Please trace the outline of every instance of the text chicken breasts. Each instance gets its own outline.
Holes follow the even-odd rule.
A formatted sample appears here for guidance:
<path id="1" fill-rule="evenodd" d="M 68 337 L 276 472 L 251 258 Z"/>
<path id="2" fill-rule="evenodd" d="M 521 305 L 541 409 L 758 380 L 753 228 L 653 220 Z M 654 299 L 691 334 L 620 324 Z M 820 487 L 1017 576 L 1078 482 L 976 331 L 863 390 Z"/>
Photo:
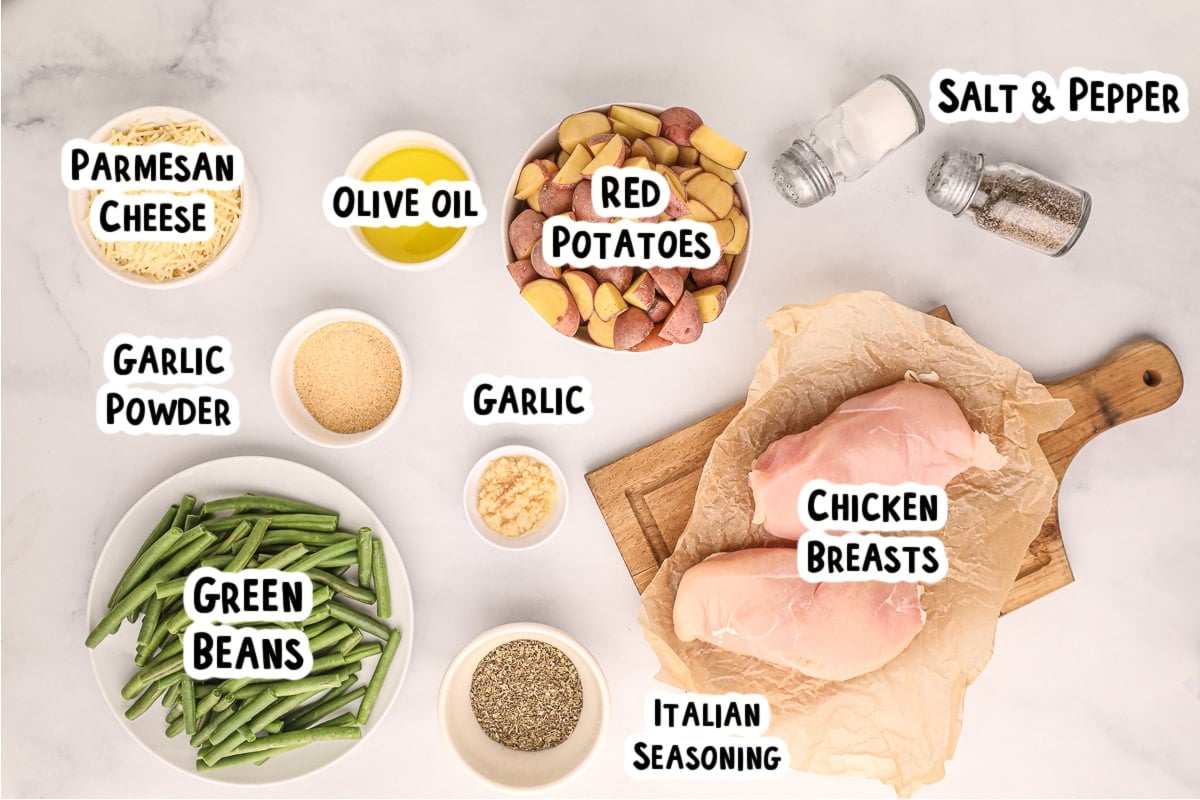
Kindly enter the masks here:
<path id="1" fill-rule="evenodd" d="M 674 628 L 680 641 L 702 640 L 727 650 L 785 666 L 819 679 L 846 680 L 878 669 L 906 648 L 924 624 L 919 584 L 866 581 L 842 583 L 809 583 L 799 578 L 795 549 L 762 548 L 716 554 L 692 567 L 682 576 L 674 606 Z M 912 482 L 943 487 L 968 468 L 999 469 L 1005 461 L 985 435 L 972 429 L 952 397 L 942 389 L 916 382 L 902 382 L 846 400 L 816 427 L 775 441 L 756 459 L 749 477 L 755 505 L 754 520 L 776 537 L 797 540 L 806 532 L 797 509 L 797 499 L 807 482 L 817 479 L 846 484 L 896 484 Z"/>

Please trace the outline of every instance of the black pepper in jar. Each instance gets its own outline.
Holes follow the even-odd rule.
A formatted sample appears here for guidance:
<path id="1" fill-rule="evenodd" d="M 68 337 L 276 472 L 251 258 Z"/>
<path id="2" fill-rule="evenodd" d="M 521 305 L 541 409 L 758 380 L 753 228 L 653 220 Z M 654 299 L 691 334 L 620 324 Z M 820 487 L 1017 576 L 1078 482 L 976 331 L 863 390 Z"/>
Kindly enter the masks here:
<path id="1" fill-rule="evenodd" d="M 1087 192 L 1053 180 L 1020 165 L 1005 162 L 988 164 L 984 155 L 962 151 L 944 152 L 935 162 L 927 179 L 926 193 L 931 202 L 956 216 L 965 214 L 979 227 L 1048 255 L 1061 256 L 1074 245 L 1087 222 L 1090 210 L 1090 197 Z"/>
<path id="2" fill-rule="evenodd" d="M 522 751 L 537 751 L 556 747 L 568 739 L 578 724 L 582 712 L 583 690 L 578 670 L 567 655 L 549 643 L 530 639 L 519 639 L 497 646 L 482 658 L 473 673 L 470 688 L 471 707 L 478 723 L 489 738 L 509 748 Z"/>

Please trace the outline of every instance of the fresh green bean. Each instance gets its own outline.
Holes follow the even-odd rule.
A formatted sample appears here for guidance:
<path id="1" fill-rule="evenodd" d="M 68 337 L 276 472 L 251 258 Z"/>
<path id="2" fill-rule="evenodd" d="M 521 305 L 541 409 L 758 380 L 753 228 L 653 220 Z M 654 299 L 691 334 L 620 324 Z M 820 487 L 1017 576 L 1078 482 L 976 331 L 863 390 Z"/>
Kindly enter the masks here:
<path id="1" fill-rule="evenodd" d="M 351 625 L 382 640 L 387 640 L 390 634 L 390 629 L 385 625 L 372 617 L 332 600 L 329 604 L 331 617 Z"/>
<path id="2" fill-rule="evenodd" d="M 163 605 L 163 600 L 155 596 L 147 600 L 146 608 L 137 638 L 137 646 L 148 646 L 153 639 L 155 631 L 160 621 Z"/>
<path id="3" fill-rule="evenodd" d="M 302 730 L 284 732 L 273 736 L 259 737 L 254 743 L 246 743 L 235 749 L 236 755 L 273 750 L 294 745 L 300 745 L 318 741 L 361 738 L 361 731 L 356 728 L 349 728 L 338 726 L 324 726 L 309 728 Z"/>
<path id="4" fill-rule="evenodd" d="M 235 713 L 233 708 L 229 708 L 222 711 L 212 713 L 205 724 L 190 738 L 190 744 L 194 747 L 200 747 L 206 744 L 217 727 L 225 722 Z"/>
<path id="5" fill-rule="evenodd" d="M 260 766 L 273 757 L 279 754 L 301 748 L 305 743 L 300 743 L 285 747 L 279 747 L 263 752 L 251 752 L 235 755 L 230 755 L 223 758 L 213 766 L 208 765 L 201 757 L 196 762 L 196 769 L 201 772 L 228 767 L 249 764 Z"/>
<path id="6" fill-rule="evenodd" d="M 303 631 L 310 641 L 336 625 L 338 625 L 340 621 L 327 617 L 326 618 L 307 626 L 303 626 Z"/>
<path id="7" fill-rule="evenodd" d="M 287 726 L 292 729 L 306 728 L 319 721 L 325 717 L 364 696 L 367 691 L 367 686 L 361 686 L 349 692 L 334 696 L 327 700 L 323 700 L 307 709 L 301 709 L 302 713 L 287 719 Z"/>
<path id="8" fill-rule="evenodd" d="M 354 551 L 349 553 L 332 557 L 323 562 L 322 568 L 340 575 L 350 567 L 357 565 L 357 555 Z"/>
<path id="9" fill-rule="evenodd" d="M 155 650 L 147 649 L 147 657 L 138 665 L 144 667 L 152 664 L 156 664 L 175 655 L 182 652 L 182 638 L 176 637 L 171 642 L 167 642 L 161 649 Z M 160 630 L 163 626 L 164 625 L 160 625 Z"/>
<path id="10" fill-rule="evenodd" d="M 248 723 L 247 728 L 255 734 L 259 732 L 266 733 L 268 726 L 277 721 L 308 700 L 320 693 L 320 689 L 283 697 L 263 711 Z"/>
<path id="11" fill-rule="evenodd" d="M 293 719 L 305 716 L 311 711 L 317 707 L 351 691 L 357 681 L 356 673 L 361 664 L 354 664 L 343 668 L 332 674 L 340 679 L 339 685 L 330 689 L 311 705 L 291 713 L 284 718 L 285 726 L 290 729 L 296 727 L 293 723 Z"/>
<path id="12" fill-rule="evenodd" d="M 185 519 L 181 527 L 186 531 L 196 526 L 200 521 L 200 516 L 193 514 L 188 514 Z"/>
<path id="13" fill-rule="evenodd" d="M 343 655 L 352 651 L 362 640 L 363 636 L 360 630 L 354 630 L 351 634 L 340 642 L 335 651 Z"/>
<path id="14" fill-rule="evenodd" d="M 233 561 L 234 557 L 232 554 L 224 554 L 220 555 L 209 556 L 200 561 L 200 566 L 209 567 L 216 569 L 223 570 L 227 565 Z"/>
<path id="15" fill-rule="evenodd" d="M 221 696 L 214 707 L 214 710 L 220 712 L 230 707 L 239 699 L 238 694 L 240 690 L 254 683 L 253 678 L 244 678 L 228 679 L 217 686 Z"/>
<path id="16" fill-rule="evenodd" d="M 210 737 L 209 742 L 214 745 L 218 745 L 239 728 L 278 699 L 270 690 L 264 690 L 260 695 L 247 701 L 241 706 L 236 709 L 235 713 L 215 729 Z"/>
<path id="17" fill-rule="evenodd" d="M 333 653 L 314 659 L 309 675 L 318 675 L 345 666 L 348 662 L 348 657 L 342 655 L 338 653 Z"/>
<path id="18" fill-rule="evenodd" d="M 374 585 L 377 597 L 376 604 L 378 617 L 383 621 L 391 617 L 391 604 L 390 583 L 388 577 L 386 562 L 382 543 L 376 539 L 373 545 L 373 565 Z"/>
<path id="19" fill-rule="evenodd" d="M 253 511 L 272 513 L 304 513 L 336 516 L 336 512 L 314 505 L 291 499 L 273 496 L 248 494 L 218 499 L 204 503 L 201 508 L 201 515 L 206 516 L 214 513 L 227 511 L 238 513 Z"/>
<path id="20" fill-rule="evenodd" d="M 176 704 L 170 708 L 166 716 L 166 721 L 169 723 L 181 718 L 183 714 L 183 709 L 181 704 Z M 178 686 L 182 684 L 182 680 L 180 683 L 175 685 Z"/>
<path id="21" fill-rule="evenodd" d="M 191 619 L 187 614 L 185 609 L 180 609 L 167 620 L 165 626 L 169 634 L 178 634 L 191 623 Z"/>
<path id="22" fill-rule="evenodd" d="M 122 696 L 126 699 L 132 699 L 146 686 L 160 679 L 183 671 L 183 655 L 178 655 L 165 660 L 155 661 L 143 668 L 130 679 L 122 690 Z"/>
<path id="23" fill-rule="evenodd" d="M 300 623 L 301 627 L 307 628 L 314 624 L 323 621 L 329 617 L 329 603 L 326 601 L 318 605 L 314 605 L 312 613 Z M 316 591 L 314 589 L 314 600 L 315 602 Z"/>
<path id="24" fill-rule="evenodd" d="M 299 679 L 282 681 L 268 685 L 268 689 L 279 698 L 307 694 L 311 696 L 339 685 L 341 681 L 340 675 L 330 675 L 308 676 Z"/>
<path id="25" fill-rule="evenodd" d="M 364 604 L 373 605 L 376 600 L 375 592 L 369 588 L 365 588 L 353 584 L 332 573 L 313 567 L 306 572 L 312 581 L 328 586 L 336 592 Z"/>
<path id="26" fill-rule="evenodd" d="M 356 715 L 351 712 L 344 712 L 344 713 L 325 721 L 321 723 L 321 727 L 337 727 L 353 725 L 357 725 Z"/>
<path id="27" fill-rule="evenodd" d="M 351 627 L 344 623 L 340 623 L 327 630 L 311 639 L 309 643 L 312 652 L 317 653 L 329 648 L 341 641 L 351 633 Z"/>
<path id="28" fill-rule="evenodd" d="M 152 530 L 141 546 L 110 596 L 107 607 L 111 609 L 119 599 L 119 593 L 122 586 L 126 584 L 130 574 L 140 557 L 164 534 L 171 528 L 178 506 L 172 505 Z"/>
<path id="29" fill-rule="evenodd" d="M 138 698 L 125 712 L 127 719 L 134 720 L 150 708 L 153 704 L 168 688 L 173 683 L 179 681 L 178 677 L 169 675 L 158 679 L 148 685 Z M 131 699 L 132 695 L 126 698 Z"/>
<path id="30" fill-rule="evenodd" d="M 357 661 L 361 661 L 379 654 L 383 651 L 384 647 L 379 642 L 374 642 L 369 644 L 360 646 L 351 651 L 345 655 L 345 663 L 349 664 Z"/>
<path id="31" fill-rule="evenodd" d="M 358 709 L 357 716 L 358 723 L 364 726 L 368 723 L 374 706 L 377 700 L 387 673 L 398 649 L 401 639 L 399 631 L 393 630 L 390 635 L 383 651 L 367 686 L 366 693 Z"/>
<path id="32" fill-rule="evenodd" d="M 165 733 L 167 737 L 174 737 L 185 731 L 185 725 L 184 721 L 181 717 L 174 720 L 170 721 Z"/>
<path id="33" fill-rule="evenodd" d="M 307 548 L 302 544 L 296 544 L 260 564 L 258 569 L 284 569 L 298 560 L 303 559 L 307 552 Z"/>
<path id="34" fill-rule="evenodd" d="M 155 596 L 151 602 L 155 599 L 160 601 L 182 595 L 186 584 L 187 577 L 183 577 L 160 582 L 155 588 Z"/>
<path id="35" fill-rule="evenodd" d="M 208 689 L 208 693 L 198 701 L 196 710 L 197 724 L 202 727 L 201 720 L 205 719 L 210 712 L 214 711 L 216 705 L 222 698 L 221 694 L 210 686 L 202 685 L 196 689 L 199 691 L 202 688 Z"/>
<path id="36" fill-rule="evenodd" d="M 261 519 L 254 524 L 249 536 L 239 549 L 236 556 L 225 568 L 226 572 L 234 573 L 245 569 L 255 555 L 263 540 L 270 523 L 265 519 Z"/>
<path id="37" fill-rule="evenodd" d="M 320 566 L 330 559 L 354 551 L 358 545 L 354 539 L 349 539 L 337 544 L 325 547 L 312 553 L 287 567 L 287 571 L 302 572 Z"/>
<path id="38" fill-rule="evenodd" d="M 185 675 L 180 684 L 180 695 L 184 725 L 184 729 L 189 735 L 195 733 L 197 729 L 195 689 L 195 684 L 191 678 Z"/>
<path id="39" fill-rule="evenodd" d="M 177 508 L 172 525 L 174 527 L 184 528 L 184 524 L 188 515 L 192 514 L 195 506 L 196 500 L 195 496 L 185 494 L 182 499 Z"/>
<path id="40" fill-rule="evenodd" d="M 158 582 L 176 575 L 184 564 L 189 563 L 215 541 L 216 537 L 205 531 L 196 541 L 177 553 L 165 564 L 134 588 L 100 621 L 86 639 L 87 646 L 93 648 L 105 638 L 118 630 L 124 617 L 136 609 L 152 595 Z"/>
<path id="41" fill-rule="evenodd" d="M 114 591 L 116 602 L 109 606 L 110 610 L 128 594 L 129 590 L 139 584 L 154 568 L 184 535 L 183 529 L 176 527 L 172 527 L 157 540 L 140 556 L 134 562 Z"/>
<path id="42" fill-rule="evenodd" d="M 354 538 L 352 534 L 341 532 L 323 532 L 283 529 L 270 529 L 264 540 L 264 546 L 288 545 L 300 543 L 312 546 L 327 546 L 339 543 Z"/>
<path id="43" fill-rule="evenodd" d="M 181 691 L 180 687 L 182 680 L 171 685 L 163 695 L 162 703 L 164 707 L 169 708 L 176 707 L 179 701 Z"/>
<path id="44" fill-rule="evenodd" d="M 367 588 L 372 587 L 373 563 L 373 540 L 370 527 L 361 527 L 357 535 L 357 555 L 358 579 L 360 587 Z"/>
<path id="45" fill-rule="evenodd" d="M 275 720 L 267 725 L 264 730 L 264 734 L 269 735 L 276 734 L 283 730 L 285 726 L 283 720 Z"/>
<path id="46" fill-rule="evenodd" d="M 338 519 L 337 514 L 293 513 L 268 515 L 272 527 L 321 532 L 336 532 Z M 203 524 L 213 533 L 231 531 L 243 521 L 254 522 L 263 515 L 257 514 L 242 514 L 210 519 Z"/>
<path id="47" fill-rule="evenodd" d="M 242 744 L 254 741 L 257 737 L 248 731 L 247 726 L 241 726 L 219 743 L 211 743 L 198 751 L 198 756 L 201 761 L 210 765 L 217 763 L 220 759 L 231 754 L 234 749 Z"/>
<path id="48" fill-rule="evenodd" d="M 224 540 L 222 540 L 215 550 L 218 555 L 225 554 L 231 554 L 235 551 L 235 547 L 248 533 L 251 529 L 252 523 L 248 520 L 243 520 L 228 533 Z M 253 524 L 257 524 L 263 520 L 259 520 Z"/>

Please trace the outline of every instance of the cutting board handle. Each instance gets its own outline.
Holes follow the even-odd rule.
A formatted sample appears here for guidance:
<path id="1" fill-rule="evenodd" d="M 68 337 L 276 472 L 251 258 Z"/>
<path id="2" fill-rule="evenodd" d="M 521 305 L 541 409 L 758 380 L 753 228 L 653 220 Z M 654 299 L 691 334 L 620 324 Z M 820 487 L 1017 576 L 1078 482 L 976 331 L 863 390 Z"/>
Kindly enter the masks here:
<path id="1" fill-rule="evenodd" d="M 1079 374 L 1046 386 L 1053 396 L 1070 400 L 1076 412 L 1059 429 L 1045 434 L 1038 440 L 1060 479 L 1073 458 L 1085 444 L 1102 432 L 1117 425 L 1167 408 L 1178 400 L 1183 390 L 1183 377 L 1179 363 L 1169 347 L 1156 339 L 1142 338 L 1121 346 L 1098 364 Z"/>

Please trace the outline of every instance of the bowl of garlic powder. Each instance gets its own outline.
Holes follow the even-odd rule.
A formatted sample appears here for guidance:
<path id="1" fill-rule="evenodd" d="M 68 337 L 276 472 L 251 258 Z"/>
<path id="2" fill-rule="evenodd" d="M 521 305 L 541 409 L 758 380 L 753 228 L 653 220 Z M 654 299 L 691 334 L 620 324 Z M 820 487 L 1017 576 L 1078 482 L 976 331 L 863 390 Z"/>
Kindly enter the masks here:
<path id="1" fill-rule="evenodd" d="M 281 417 L 296 434 L 317 445 L 337 448 L 358 445 L 380 436 L 397 420 L 407 401 L 411 381 L 408 355 L 396 335 L 381 321 L 360 311 L 338 308 L 317 312 L 299 321 L 283 338 L 276 351 L 271 368 L 272 395 Z"/>
<path id="2" fill-rule="evenodd" d="M 464 490 L 464 508 L 469 524 L 483 540 L 497 547 L 508 550 L 526 549 L 542 544 L 557 532 L 566 516 L 568 501 L 565 477 L 558 465 L 543 452 L 527 446 L 509 445 L 491 451 L 479 459 L 468 474 Z"/>

